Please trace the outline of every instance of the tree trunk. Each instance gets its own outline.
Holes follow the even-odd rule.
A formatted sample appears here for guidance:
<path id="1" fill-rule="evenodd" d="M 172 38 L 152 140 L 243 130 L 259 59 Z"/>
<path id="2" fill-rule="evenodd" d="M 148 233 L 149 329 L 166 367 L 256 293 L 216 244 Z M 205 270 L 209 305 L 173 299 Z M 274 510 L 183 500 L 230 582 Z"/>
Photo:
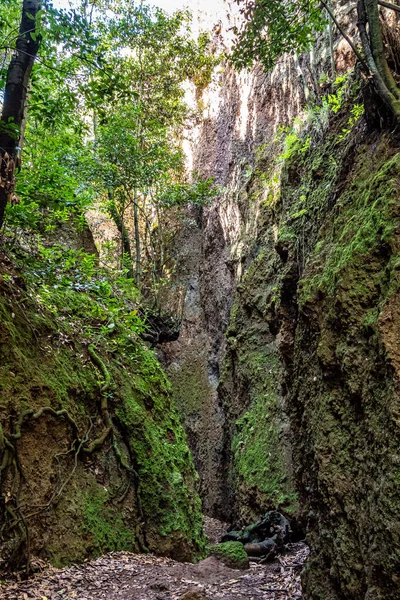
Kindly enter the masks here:
<path id="1" fill-rule="evenodd" d="M 136 264 L 135 275 L 135 282 L 137 287 L 140 288 L 141 276 L 141 260 L 140 237 L 139 225 L 138 210 L 138 195 L 137 190 L 135 187 L 134 194 L 133 210 L 134 216 L 134 224 L 135 246 L 135 260 Z"/>
<path id="2" fill-rule="evenodd" d="M 400 98 L 400 94 L 399 89 L 391 73 L 385 56 L 380 21 L 379 15 L 378 0 L 363 0 L 368 21 L 370 46 L 377 68 L 387 87 L 393 96 L 398 99 Z"/>
<path id="3" fill-rule="evenodd" d="M 360 35 L 361 42 L 366 62 L 370 71 L 375 88 L 377 93 L 395 118 L 397 124 L 400 124 L 400 102 L 398 96 L 398 88 L 391 74 L 390 77 L 393 82 L 389 85 L 389 81 L 387 77 L 386 68 L 389 70 L 384 54 L 378 13 L 378 24 L 374 21 L 376 17 L 371 5 L 375 3 L 377 13 L 378 9 L 377 0 L 358 0 L 357 8 L 358 18 L 357 24 Z M 370 6 L 370 13 L 374 24 L 371 25 L 366 7 L 367 1 Z M 393 85 L 397 94 L 393 94 L 392 89 Z M 366 28 L 367 22 L 369 27 L 369 36 Z"/>
<path id="4" fill-rule="evenodd" d="M 25 104 L 29 79 L 40 42 L 39 36 L 34 35 L 36 28 L 36 16 L 41 7 L 41 0 L 23 0 L 22 12 L 19 33 L 16 44 L 16 49 L 8 67 L 3 106 L 0 124 L 0 228 L 3 222 L 7 202 L 14 192 L 15 157 L 19 143 L 24 115 Z"/>
<path id="5" fill-rule="evenodd" d="M 335 81 L 336 77 L 336 69 L 334 49 L 333 36 L 333 24 L 332 19 L 328 19 L 327 32 L 329 51 L 330 55 L 331 69 L 331 79 L 332 83 Z M 328 12 L 328 16 L 329 18 L 329 14 Z"/>
<path id="6" fill-rule="evenodd" d="M 157 218 L 157 229 L 159 244 L 159 260 L 158 279 L 162 279 L 164 274 L 164 241 L 162 221 L 162 217 L 161 212 L 158 205 L 155 201 L 156 212 Z"/>
<path id="7" fill-rule="evenodd" d="M 108 197 L 109 201 L 108 208 L 110 214 L 121 236 L 122 255 L 128 255 L 129 261 L 129 267 L 127 275 L 128 278 L 133 278 L 133 264 L 131 247 L 130 243 L 129 234 L 125 226 L 124 222 L 123 215 L 120 215 L 115 204 L 114 199 L 113 189 L 108 187 Z"/>
<path id="8" fill-rule="evenodd" d="M 299 58 L 297 54 L 294 54 L 293 57 L 295 66 L 297 73 L 297 75 L 301 83 L 303 90 L 306 102 L 308 105 L 310 98 L 310 93 L 305 76 L 300 65 Z"/>
<path id="9" fill-rule="evenodd" d="M 329 5 L 329 0 L 321 0 L 322 5 L 338 28 L 340 32 L 349 44 L 354 52 L 367 75 L 369 76 L 377 95 L 382 99 L 383 103 L 389 111 L 392 119 L 394 118 L 396 125 L 400 125 L 400 90 L 396 82 L 391 73 L 385 57 L 379 13 L 379 5 L 382 0 L 358 0 L 357 5 L 358 20 L 357 24 L 364 56 L 362 56 L 352 41 L 339 24 L 332 10 Z"/>

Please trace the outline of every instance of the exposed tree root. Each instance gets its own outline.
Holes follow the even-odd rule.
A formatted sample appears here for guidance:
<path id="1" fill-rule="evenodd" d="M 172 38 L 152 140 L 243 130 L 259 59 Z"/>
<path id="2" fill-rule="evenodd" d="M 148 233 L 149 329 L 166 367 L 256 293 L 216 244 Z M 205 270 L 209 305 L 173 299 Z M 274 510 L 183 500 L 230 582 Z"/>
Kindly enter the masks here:
<path id="1" fill-rule="evenodd" d="M 94 347 L 92 344 L 88 346 L 88 351 L 93 361 L 98 367 L 104 375 L 104 382 L 101 388 L 102 393 L 106 392 L 110 386 L 111 380 L 110 374 L 105 364 L 96 352 Z"/>
<path id="2" fill-rule="evenodd" d="M 19 539 L 9 559 L 11 563 L 17 555 L 21 556 L 23 546 L 26 559 L 26 573 L 30 572 L 30 536 L 28 521 L 56 504 L 74 475 L 78 465 L 79 455 L 88 456 L 101 449 L 110 435 L 112 439 L 112 448 L 118 463 L 125 471 L 137 478 L 138 474 L 127 461 L 118 445 L 108 406 L 108 393 L 111 383 L 111 376 L 105 364 L 96 351 L 93 345 L 89 345 L 88 351 L 91 358 L 102 374 L 104 381 L 99 383 L 101 396 L 100 403 L 100 413 L 105 428 L 101 434 L 87 445 L 93 425 L 92 421 L 84 436 L 80 438 L 78 424 L 66 409 L 56 410 L 48 406 L 41 407 L 37 410 L 29 409 L 22 411 L 17 417 L 13 429 L 10 433 L 5 434 L 0 423 L 0 512 L 3 512 L 3 524 L 0 531 L 0 538 L 16 530 L 19 532 Z M 39 419 L 46 414 L 56 419 L 63 419 L 71 426 L 72 434 L 72 441 L 70 449 L 66 454 L 74 451 L 74 462 L 72 470 L 60 486 L 53 493 L 50 499 L 46 504 L 38 506 L 24 505 L 35 510 L 27 514 L 23 514 L 19 500 L 22 484 L 25 478 L 18 460 L 16 443 L 23 437 L 23 427 L 28 421 Z M 11 486 L 7 491 L 4 489 L 12 467 L 14 467 Z M 122 502 L 128 493 L 132 482 L 129 478 L 125 491 L 118 502 Z M 19 473 L 18 493 L 11 493 Z"/>

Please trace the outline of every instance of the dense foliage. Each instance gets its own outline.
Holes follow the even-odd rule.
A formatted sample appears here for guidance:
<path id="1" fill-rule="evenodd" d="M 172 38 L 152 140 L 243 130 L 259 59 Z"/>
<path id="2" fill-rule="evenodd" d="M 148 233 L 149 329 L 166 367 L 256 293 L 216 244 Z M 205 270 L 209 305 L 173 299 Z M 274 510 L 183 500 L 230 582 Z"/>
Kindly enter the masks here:
<path id="1" fill-rule="evenodd" d="M 272 69 L 280 56 L 286 52 L 300 53 L 310 48 L 314 40 L 316 31 L 322 28 L 324 21 L 320 2 L 316 0 L 293 0 L 289 2 L 282 2 L 278 0 L 252 0 L 244 2 L 236 0 L 241 7 L 243 22 L 240 28 L 236 27 L 235 32 L 237 36 L 233 57 L 235 64 L 242 68 L 252 65 L 255 60 L 260 60 L 267 70 Z"/>
<path id="2" fill-rule="evenodd" d="M 6 244 L 16 255 L 23 253 L 22 265 L 35 275 L 29 278 L 34 286 L 39 286 L 42 300 L 55 307 L 62 302 L 75 306 L 77 301 L 66 297 L 72 291 L 85 293 L 86 317 L 92 317 L 91 298 L 108 311 L 107 317 L 97 315 L 102 333 L 113 332 L 116 317 L 124 312 L 123 325 L 128 333 L 132 324 L 140 330 L 136 309 L 125 310 L 127 279 L 131 298 L 158 307 L 157 292 L 173 267 L 166 257 L 166 243 L 179 225 L 181 208 L 191 204 L 205 204 L 217 191 L 210 179 L 202 180 L 194 173 L 187 173 L 182 148 L 183 126 L 191 114 L 185 101 L 185 84 L 189 81 L 202 86 L 209 80 L 215 59 L 208 49 L 208 36 L 202 33 L 196 41 L 190 33 L 190 13 L 181 10 L 170 16 L 159 9 L 122 0 L 118 2 L 83 3 L 70 10 L 57 10 L 45 1 L 27 34 L 41 41 L 30 79 L 25 123 L 17 133 L 22 151 L 22 169 L 16 179 L 15 195 L 6 212 L 4 234 Z M 106 213 L 115 227 L 114 242 L 98 240 L 100 258 L 107 268 L 100 268 L 95 259 L 71 248 L 71 239 L 85 228 L 85 215 L 91 207 L 99 214 Z M 0 6 L 0 45 L 1 51 L 0 90 L 4 90 L 18 36 L 21 2 L 8 0 Z M 47 268 L 32 267 L 38 261 L 43 261 Z M 168 221 L 168 235 L 163 225 Z M 53 245 L 61 239 L 64 243 Z"/>
<path id="3" fill-rule="evenodd" d="M 188 80 L 202 86 L 209 80 L 214 61 L 206 34 L 195 40 L 190 31 L 190 14 L 180 11 L 169 17 L 161 10 L 127 0 L 75 3 L 75 9 L 55 10 L 49 2 L 38 0 L 6 0 L 0 4 L 0 260 L 0 311 L 2 315 L 0 430 L 0 570 L 24 565 L 26 573 L 31 572 L 31 554 L 39 552 L 58 565 L 111 550 L 155 551 L 188 560 L 201 555 L 205 546 L 195 472 L 181 423 L 173 402 L 170 386 L 148 342 L 157 343 L 158 323 L 168 323 L 176 336 L 177 320 L 160 313 L 159 290 L 175 267 L 166 250 L 191 205 L 203 205 L 217 192 L 212 181 L 187 172 L 182 149 L 183 130 L 191 115 L 184 97 Z M 95 241 L 88 225 L 89 211 L 93 220 L 103 220 L 111 238 L 97 234 Z"/>

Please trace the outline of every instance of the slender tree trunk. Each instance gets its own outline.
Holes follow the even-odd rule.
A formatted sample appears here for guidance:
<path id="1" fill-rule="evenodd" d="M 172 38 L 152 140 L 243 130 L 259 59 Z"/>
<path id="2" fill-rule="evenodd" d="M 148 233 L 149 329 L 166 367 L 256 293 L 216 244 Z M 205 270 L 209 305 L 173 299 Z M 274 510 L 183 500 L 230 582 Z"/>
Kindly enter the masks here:
<path id="1" fill-rule="evenodd" d="M 329 16 L 338 29 L 340 33 L 349 45 L 362 66 L 364 70 L 368 73 L 369 72 L 369 68 L 365 61 L 363 57 L 360 53 L 357 48 L 341 26 L 336 17 L 332 9 L 329 4 L 325 0 L 321 0 L 321 4 L 326 10 Z"/>
<path id="2" fill-rule="evenodd" d="M 310 98 L 310 94 L 306 79 L 300 65 L 299 58 L 297 54 L 294 54 L 293 58 L 297 73 L 299 79 L 300 79 L 302 86 L 306 102 L 308 105 Z"/>
<path id="3" fill-rule="evenodd" d="M 400 102 L 398 96 L 391 92 L 386 75 L 386 69 L 383 63 L 387 64 L 383 54 L 383 47 L 382 38 L 379 39 L 378 32 L 381 37 L 379 18 L 378 14 L 378 19 L 379 31 L 376 23 L 371 26 L 366 8 L 365 0 L 358 0 L 357 8 L 358 18 L 357 24 L 364 54 L 377 93 L 389 109 L 395 118 L 396 122 L 400 124 Z M 397 84 L 393 81 L 396 91 L 398 92 Z M 379 57 L 379 63 L 376 62 L 375 56 Z M 369 26 L 369 36 L 367 32 L 367 22 Z M 377 1 L 373 0 L 375 3 L 377 9 Z M 372 0 L 366 0 L 371 3 Z M 393 78 L 390 73 L 391 80 Z M 374 13 L 372 17 L 374 20 Z"/>
<path id="4" fill-rule="evenodd" d="M 317 78 L 316 77 L 316 71 L 315 54 L 313 49 L 311 47 L 309 55 L 309 61 L 310 67 L 309 69 L 317 104 L 320 104 L 321 96 L 320 89 Z"/>
<path id="5" fill-rule="evenodd" d="M 332 19 L 328 18 L 327 33 L 329 49 L 331 65 L 331 76 L 332 82 L 334 82 L 336 78 L 336 68 L 334 51 L 333 36 L 333 24 Z M 329 18 L 329 14 L 328 12 L 328 16 Z"/>
<path id="6" fill-rule="evenodd" d="M 136 187 L 134 193 L 133 209 L 134 217 L 134 224 L 135 246 L 135 282 L 138 288 L 140 287 L 141 277 L 141 260 L 140 237 L 139 225 L 138 208 L 138 195 Z"/>
<path id="7" fill-rule="evenodd" d="M 161 279 L 164 273 L 164 243 L 163 228 L 162 223 L 161 212 L 157 203 L 155 203 L 156 208 L 157 222 L 157 229 L 159 244 L 159 267 L 158 278 Z"/>
<path id="8" fill-rule="evenodd" d="M 129 236 L 128 232 L 125 226 L 123 216 L 119 214 L 116 206 L 114 201 L 113 192 L 112 188 L 108 188 L 108 194 L 109 204 L 108 209 L 111 216 L 121 236 L 122 255 L 126 254 L 129 259 L 129 267 L 127 275 L 129 278 L 133 278 L 134 274 L 133 271 L 133 262 Z"/>
<path id="9" fill-rule="evenodd" d="M 15 158 L 20 139 L 29 79 L 36 55 L 39 47 L 40 37 L 34 34 L 36 26 L 36 16 L 41 7 L 41 0 L 23 0 L 22 12 L 19 33 L 16 44 L 16 49 L 8 67 L 3 106 L 0 124 L 0 228 L 3 222 L 5 209 L 8 199 L 12 197 L 15 184 Z"/>
<path id="10" fill-rule="evenodd" d="M 147 258 L 149 262 L 150 266 L 152 287 L 153 305 L 156 310 L 160 309 L 159 308 L 159 292 L 157 288 L 157 279 L 156 258 L 156 254 L 152 237 L 151 226 L 148 218 L 144 214 L 145 224 L 145 243 Z"/>
<path id="11" fill-rule="evenodd" d="M 385 0 L 378 0 L 378 5 L 380 5 L 381 6 L 397 12 L 400 12 L 400 5 L 394 4 L 390 2 L 386 2 Z"/>
<path id="12" fill-rule="evenodd" d="M 158 299 L 156 269 L 156 257 L 154 245 L 152 236 L 151 227 L 151 223 L 150 219 L 147 215 L 146 211 L 147 205 L 147 199 L 151 192 L 146 192 L 143 197 L 143 205 L 141 211 L 143 217 L 145 222 L 145 234 L 144 245 L 146 253 L 146 257 L 150 264 L 151 276 L 156 307 L 158 307 Z"/>
<path id="13" fill-rule="evenodd" d="M 362 0 L 364 4 L 368 22 L 370 46 L 377 68 L 387 87 L 393 96 L 398 99 L 400 98 L 400 94 L 399 89 L 391 73 L 385 56 L 383 43 L 378 4 L 377 0 Z"/>

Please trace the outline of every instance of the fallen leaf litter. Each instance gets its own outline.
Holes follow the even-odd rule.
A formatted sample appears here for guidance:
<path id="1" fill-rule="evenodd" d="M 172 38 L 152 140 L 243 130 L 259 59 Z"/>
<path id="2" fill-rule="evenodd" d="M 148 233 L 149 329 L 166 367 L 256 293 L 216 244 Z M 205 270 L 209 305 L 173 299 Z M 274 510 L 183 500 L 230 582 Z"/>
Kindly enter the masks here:
<path id="1" fill-rule="evenodd" d="M 197 564 L 180 563 L 171 559 L 149 555 L 139 555 L 123 552 L 112 552 L 95 560 L 61 569 L 49 567 L 25 582 L 0 582 L 0 596 L 2 600 L 201 600 L 298 600 L 302 599 L 300 573 L 308 555 L 308 548 L 302 543 L 290 544 L 287 553 L 278 557 L 273 563 L 263 564 L 252 562 L 249 571 L 239 571 L 228 568 L 214 557 L 210 557 Z"/>

